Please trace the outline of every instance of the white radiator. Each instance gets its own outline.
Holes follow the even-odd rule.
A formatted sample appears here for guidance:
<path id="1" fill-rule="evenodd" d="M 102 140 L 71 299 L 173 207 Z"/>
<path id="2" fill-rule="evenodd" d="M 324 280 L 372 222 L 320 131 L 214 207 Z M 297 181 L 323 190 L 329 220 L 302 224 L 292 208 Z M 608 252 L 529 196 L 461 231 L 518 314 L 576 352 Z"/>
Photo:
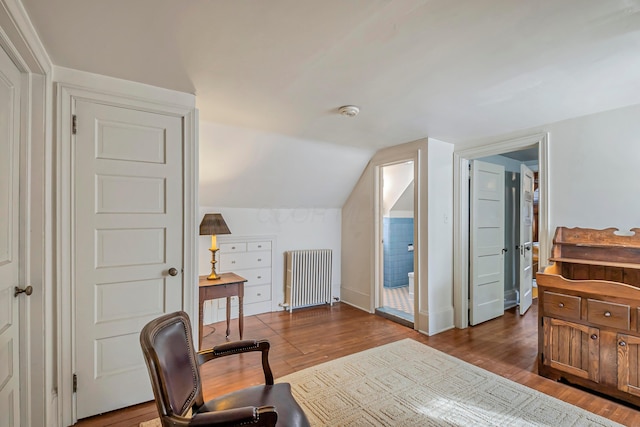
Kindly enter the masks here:
<path id="1" fill-rule="evenodd" d="M 318 249 L 316 250 L 297 250 L 285 252 L 286 265 L 285 292 L 285 305 L 290 312 L 295 308 L 306 307 L 328 303 L 332 305 L 332 249 Z"/>

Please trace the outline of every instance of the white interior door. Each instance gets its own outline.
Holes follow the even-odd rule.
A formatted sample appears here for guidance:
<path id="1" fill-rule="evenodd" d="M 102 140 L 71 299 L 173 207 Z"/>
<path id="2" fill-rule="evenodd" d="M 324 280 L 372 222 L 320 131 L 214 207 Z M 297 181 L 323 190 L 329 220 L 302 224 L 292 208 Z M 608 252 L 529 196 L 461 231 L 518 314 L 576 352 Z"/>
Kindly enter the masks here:
<path id="1" fill-rule="evenodd" d="M 76 101 L 75 108 L 77 133 L 74 148 L 74 187 L 75 331 L 75 363 L 77 379 L 76 414 L 78 419 L 153 399 L 148 375 L 139 344 L 139 333 L 144 324 L 164 313 L 178 310 L 183 307 L 182 261 L 183 257 L 182 123 L 180 118 L 86 101 Z"/>
<path id="2" fill-rule="evenodd" d="M 532 304 L 532 255 L 533 249 L 532 245 L 533 225 L 533 202 L 534 180 L 534 173 L 525 165 L 521 163 L 520 222 L 520 240 L 519 244 L 520 252 L 520 278 L 519 282 L 520 294 L 519 311 L 522 316 Z"/>
<path id="3" fill-rule="evenodd" d="M 475 325 L 504 314 L 504 233 L 505 223 L 504 166 L 496 165 L 475 160 L 471 164 L 470 223 L 470 324 Z"/>
<path id="4" fill-rule="evenodd" d="M 21 425 L 20 417 L 19 340 L 19 299 L 25 294 L 14 296 L 15 288 L 21 286 L 19 282 L 20 265 L 19 236 L 19 140 L 20 118 L 20 72 L 1 47 L 0 49 L 0 426 L 15 427 Z"/>

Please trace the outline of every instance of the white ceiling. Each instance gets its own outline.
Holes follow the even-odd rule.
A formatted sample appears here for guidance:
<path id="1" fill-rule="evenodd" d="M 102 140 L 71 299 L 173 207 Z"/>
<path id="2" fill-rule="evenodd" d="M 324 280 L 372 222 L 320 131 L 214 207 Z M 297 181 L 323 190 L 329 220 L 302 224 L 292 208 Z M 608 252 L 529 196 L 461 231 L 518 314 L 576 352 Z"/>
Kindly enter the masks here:
<path id="1" fill-rule="evenodd" d="M 640 102 L 640 0 L 162 0 L 22 0 L 55 65 L 127 79 L 196 94 L 201 120 L 273 132 L 295 137 L 372 148 L 394 145 L 428 136 L 452 143 L 501 134 Z M 361 108 L 360 116 L 350 119 L 337 114 L 338 106 L 353 103 Z"/>

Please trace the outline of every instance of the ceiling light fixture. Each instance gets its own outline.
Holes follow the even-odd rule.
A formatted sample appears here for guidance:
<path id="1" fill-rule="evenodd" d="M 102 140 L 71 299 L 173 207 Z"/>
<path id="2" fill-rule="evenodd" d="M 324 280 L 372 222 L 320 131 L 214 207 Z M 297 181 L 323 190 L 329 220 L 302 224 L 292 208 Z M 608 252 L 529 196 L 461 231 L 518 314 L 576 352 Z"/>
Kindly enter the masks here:
<path id="1" fill-rule="evenodd" d="M 354 117 L 358 115 L 360 110 L 359 107 L 351 105 L 347 105 L 339 108 L 339 113 L 345 116 L 350 117 Z"/>

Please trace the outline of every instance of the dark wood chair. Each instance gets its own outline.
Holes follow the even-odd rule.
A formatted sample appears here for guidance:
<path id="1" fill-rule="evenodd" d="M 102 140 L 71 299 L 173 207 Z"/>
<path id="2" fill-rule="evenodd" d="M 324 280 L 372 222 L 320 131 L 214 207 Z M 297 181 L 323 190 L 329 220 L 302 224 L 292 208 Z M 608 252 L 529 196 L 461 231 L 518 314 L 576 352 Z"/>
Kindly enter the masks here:
<path id="1" fill-rule="evenodd" d="M 140 342 L 148 369 L 157 406 L 163 427 L 180 426 L 309 426 L 309 422 L 301 408 L 292 396 L 290 385 L 286 383 L 275 384 L 268 360 L 269 344 L 268 340 L 245 340 L 227 343 L 199 352 L 194 351 L 191 328 L 188 315 L 183 312 L 175 312 L 158 318 L 148 323 L 141 331 Z M 200 373 L 200 365 L 214 359 L 255 351 L 262 353 L 262 364 L 266 384 L 235 391 L 204 403 Z"/>

